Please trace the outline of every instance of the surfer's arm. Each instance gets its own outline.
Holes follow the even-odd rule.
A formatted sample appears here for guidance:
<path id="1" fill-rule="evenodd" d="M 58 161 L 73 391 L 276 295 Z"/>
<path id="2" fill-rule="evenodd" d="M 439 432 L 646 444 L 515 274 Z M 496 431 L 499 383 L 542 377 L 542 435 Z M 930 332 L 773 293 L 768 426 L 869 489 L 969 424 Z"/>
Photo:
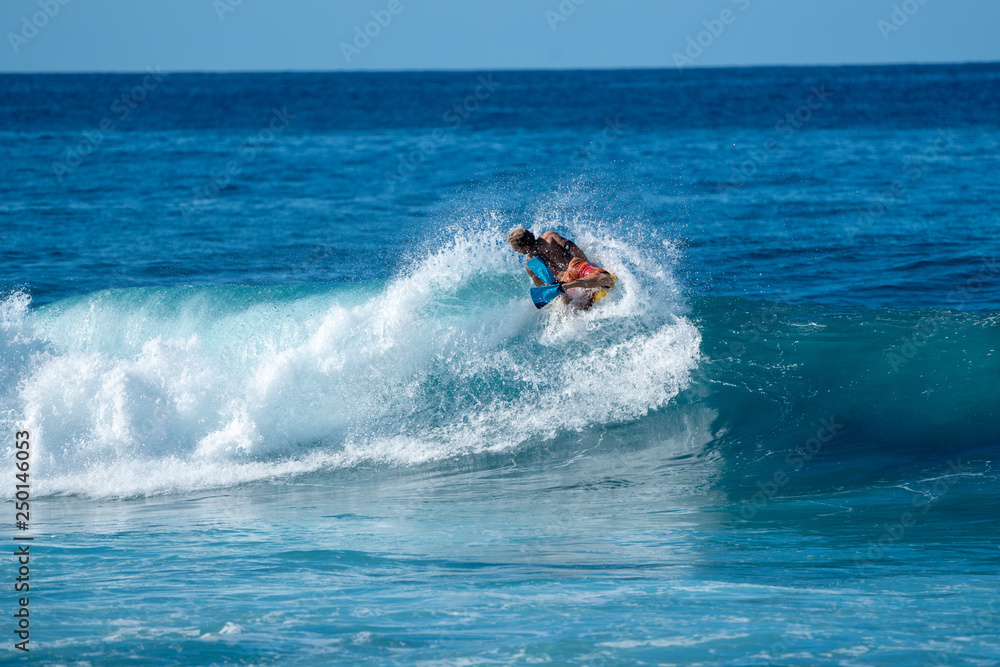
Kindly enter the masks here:
<path id="1" fill-rule="evenodd" d="M 578 288 L 585 288 L 589 289 L 610 287 L 614 284 L 612 276 L 605 271 L 600 273 L 594 273 L 582 278 L 562 283 L 563 289 Z"/>

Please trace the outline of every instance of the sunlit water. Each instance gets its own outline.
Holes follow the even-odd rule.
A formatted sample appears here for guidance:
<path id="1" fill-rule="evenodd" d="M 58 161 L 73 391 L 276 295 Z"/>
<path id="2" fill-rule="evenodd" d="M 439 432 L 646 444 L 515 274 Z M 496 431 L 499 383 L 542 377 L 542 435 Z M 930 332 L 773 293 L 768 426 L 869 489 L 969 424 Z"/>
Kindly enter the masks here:
<path id="1" fill-rule="evenodd" d="M 495 91 L 456 126 L 445 113 L 475 89 L 479 74 L 170 76 L 67 172 L 60 168 L 135 76 L 4 76 L 0 118 L 0 232 L 5 266 L 0 312 L 0 423 L 11 444 L 16 430 L 31 432 L 31 651 L 17 652 L 9 614 L 2 655 L 43 664 L 415 664 L 988 665 L 1000 660 L 996 462 L 1000 427 L 1000 273 L 996 194 L 998 67 L 725 70 L 697 72 L 494 73 Z M 554 305 L 534 311 L 523 267 L 503 239 L 518 225 L 564 233 L 620 278 L 611 295 L 583 316 Z M 14 496 L 14 447 L 9 444 L 0 492 Z M 275 108 L 289 121 L 267 137 Z"/>

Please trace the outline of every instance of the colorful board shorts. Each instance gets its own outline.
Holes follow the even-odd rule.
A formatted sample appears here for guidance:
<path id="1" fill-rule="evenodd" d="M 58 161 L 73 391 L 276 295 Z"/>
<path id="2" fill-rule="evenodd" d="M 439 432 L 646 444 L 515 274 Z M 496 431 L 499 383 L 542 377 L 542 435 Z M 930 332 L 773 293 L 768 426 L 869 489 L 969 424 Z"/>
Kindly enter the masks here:
<path id="1" fill-rule="evenodd" d="M 561 282 L 568 282 L 580 279 L 598 273 L 605 273 L 611 276 L 612 280 L 612 287 L 602 288 L 593 293 L 593 302 L 596 302 L 605 297 L 614 286 L 616 279 L 615 275 L 596 265 L 585 261 L 575 256 L 561 278 Z M 593 290 L 586 290 L 590 292 Z"/>

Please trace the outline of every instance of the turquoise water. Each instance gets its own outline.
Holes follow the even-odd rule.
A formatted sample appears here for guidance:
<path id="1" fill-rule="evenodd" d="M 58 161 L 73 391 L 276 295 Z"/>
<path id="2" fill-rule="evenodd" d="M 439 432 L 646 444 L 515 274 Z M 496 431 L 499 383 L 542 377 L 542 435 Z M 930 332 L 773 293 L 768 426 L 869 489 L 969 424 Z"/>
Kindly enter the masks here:
<path id="1" fill-rule="evenodd" d="M 997 67 L 835 68 L 684 72 L 497 73 L 498 92 L 455 128 L 440 113 L 464 97 L 478 74 L 173 76 L 61 181 L 52 166 L 101 116 L 130 75 L 0 77 L 15 95 L 0 106 L 4 280 L 0 312 L 0 429 L 31 431 L 31 530 L 4 533 L 31 537 L 31 654 L 15 650 L 9 613 L 1 659 L 46 664 L 411 664 L 990 665 L 1000 661 L 996 464 L 1000 426 L 1000 270 L 996 229 Z M 503 240 L 518 225 L 561 231 L 620 278 L 611 295 L 586 314 L 531 306 L 525 270 Z M 282 104 L 297 116 L 248 160 L 238 147 Z M 824 84 L 835 94 L 790 136 L 775 125 Z M 449 134 L 400 182 L 385 179 L 439 126 Z M 215 195 L 204 192 L 232 156 L 245 162 Z M 14 446 L 8 443 L 0 494 L 14 497 Z M 15 609 L 13 556 L 7 557 L 5 608 Z M 47 96 L 64 102 L 43 116 L 33 105 Z M 600 137 L 609 116 L 629 126 Z"/>

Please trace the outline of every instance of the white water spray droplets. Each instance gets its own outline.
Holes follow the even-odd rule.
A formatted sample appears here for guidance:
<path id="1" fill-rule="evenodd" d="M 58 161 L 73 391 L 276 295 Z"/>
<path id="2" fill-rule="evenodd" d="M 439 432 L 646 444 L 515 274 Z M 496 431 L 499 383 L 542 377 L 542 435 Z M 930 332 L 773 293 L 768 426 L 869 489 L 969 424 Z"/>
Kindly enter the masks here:
<path id="1" fill-rule="evenodd" d="M 41 351 L 43 347 L 35 332 L 29 312 L 30 298 L 24 293 L 18 292 L 0 300 L 0 397 L 14 390 L 31 355 Z M 10 405 L 5 401 L 0 407 L 6 408 Z M 0 418 L 7 416 L 0 412 Z"/>
<path id="2" fill-rule="evenodd" d="M 479 230 L 461 234 L 404 265 L 398 276 L 383 286 L 337 287 L 323 293 L 228 286 L 158 290 L 121 290 L 76 298 L 35 311 L 5 301 L 3 345 L 34 351 L 11 371 L 21 389 L 3 395 L 2 410 L 37 431 L 38 493 L 81 493 L 94 496 L 133 496 L 213 487 L 361 464 L 406 465 L 531 445 L 639 418 L 650 411 L 664 409 L 684 385 L 699 356 L 700 333 L 684 317 L 668 256 L 635 247 L 609 233 L 569 231 L 620 279 L 611 295 L 586 314 L 573 315 L 557 304 L 537 313 L 526 296 L 529 282 L 521 264 L 504 243 L 504 228 L 487 222 Z"/>

